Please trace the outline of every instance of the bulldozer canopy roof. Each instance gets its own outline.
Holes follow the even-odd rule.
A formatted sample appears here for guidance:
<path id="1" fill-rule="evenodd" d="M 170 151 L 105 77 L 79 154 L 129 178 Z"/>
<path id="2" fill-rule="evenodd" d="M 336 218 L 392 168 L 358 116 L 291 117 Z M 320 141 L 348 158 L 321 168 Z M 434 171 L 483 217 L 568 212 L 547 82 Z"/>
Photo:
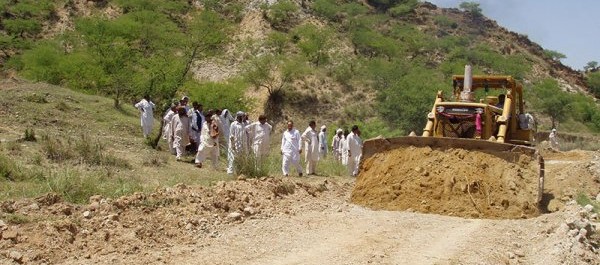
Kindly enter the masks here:
<path id="1" fill-rule="evenodd" d="M 516 87 L 517 85 L 516 81 L 510 76 L 487 76 L 475 75 L 472 79 L 472 90 L 484 88 L 497 89 L 511 89 Z M 452 79 L 453 79 L 453 83 L 454 87 L 463 87 L 464 81 L 464 75 L 454 75 Z"/>

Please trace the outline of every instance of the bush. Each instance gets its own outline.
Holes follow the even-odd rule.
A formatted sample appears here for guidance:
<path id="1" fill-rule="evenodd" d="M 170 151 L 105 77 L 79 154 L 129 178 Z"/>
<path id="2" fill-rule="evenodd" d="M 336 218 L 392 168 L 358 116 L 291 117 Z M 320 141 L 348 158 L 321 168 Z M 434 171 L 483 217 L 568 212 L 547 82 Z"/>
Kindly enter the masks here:
<path id="1" fill-rule="evenodd" d="M 444 28 L 448 28 L 455 29 L 458 27 L 458 23 L 447 16 L 442 15 L 438 15 L 434 17 L 434 23 L 440 27 Z"/>
<path id="2" fill-rule="evenodd" d="M 32 129 L 26 129 L 25 131 L 23 140 L 26 141 L 34 142 L 37 141 L 34 130 Z"/>
<path id="3" fill-rule="evenodd" d="M 459 6 L 460 8 L 461 9 L 472 14 L 476 16 L 482 16 L 482 9 L 480 8 L 480 4 L 475 2 L 461 2 Z"/>
<path id="4" fill-rule="evenodd" d="M 590 90 L 596 97 L 600 97 L 600 71 L 596 71 L 598 72 L 589 73 L 586 78 L 587 84 Z"/>
<path id="5" fill-rule="evenodd" d="M 101 195 L 109 197 L 116 197 L 144 190 L 139 180 L 123 178 L 107 181 L 106 177 L 94 175 L 89 175 L 83 176 L 74 171 L 65 171 L 57 173 L 51 172 L 46 181 L 47 186 L 50 192 L 57 193 L 67 201 L 74 203 L 87 203 L 92 195 Z"/>
<path id="6" fill-rule="evenodd" d="M 293 2 L 289 0 L 282 0 L 277 2 L 270 6 L 263 6 L 263 14 L 266 20 L 270 23 L 273 28 L 286 31 L 294 26 L 296 22 L 296 13 L 298 10 L 298 6 Z"/>
<path id="7" fill-rule="evenodd" d="M 329 58 L 329 51 L 333 45 L 332 40 L 334 36 L 334 32 L 327 28 L 320 28 L 311 24 L 307 24 L 297 27 L 293 31 L 294 35 L 298 40 L 296 43 L 302 52 L 304 56 L 306 56 L 310 62 L 318 66 L 326 63 Z"/>
<path id="8" fill-rule="evenodd" d="M 416 0 L 404 0 L 403 3 L 397 5 L 389 9 L 388 12 L 391 16 L 396 17 L 400 17 L 410 13 L 416 8 L 420 1 Z"/>
<path id="9" fill-rule="evenodd" d="M 588 195 L 582 192 L 579 192 L 576 197 L 576 201 L 580 206 L 584 206 L 588 205 L 588 204 L 593 206 L 593 212 L 596 213 L 600 213 L 600 204 L 591 199 L 590 198 Z"/>
<path id="10" fill-rule="evenodd" d="M 123 168 L 130 168 L 131 166 L 127 161 L 104 152 L 105 148 L 98 140 L 90 139 L 84 135 L 74 140 L 69 139 L 66 141 L 58 139 L 52 138 L 46 135 L 42 137 L 42 145 L 41 147 L 47 158 L 55 162 L 62 162 L 72 160 L 78 163 L 97 166 L 105 166 Z"/>
<path id="11" fill-rule="evenodd" d="M 14 161 L 3 154 L 0 154 L 0 177 L 3 179 L 11 181 L 15 181 L 22 180 L 25 178 L 23 173 L 23 169 L 18 166 Z"/>
<path id="12" fill-rule="evenodd" d="M 332 21 L 337 21 L 342 22 L 344 18 L 349 17 L 354 17 L 368 13 L 369 8 L 360 3 L 351 1 L 351 2 L 340 1 L 332 0 L 318 0 L 313 3 L 312 7 L 315 13 Z"/>
<path id="13" fill-rule="evenodd" d="M 267 163 L 269 163 L 265 157 L 265 161 L 260 161 L 263 163 L 259 163 L 255 155 L 251 152 L 244 154 L 240 154 L 235 157 L 234 163 L 234 167 L 236 174 L 254 178 L 258 177 L 267 176 L 269 175 L 268 167 Z"/>
<path id="14" fill-rule="evenodd" d="M 214 82 L 208 82 L 200 84 L 193 82 L 187 82 L 182 89 L 186 94 L 190 97 L 191 101 L 197 101 L 203 104 L 204 110 L 213 109 L 221 109 L 226 108 L 233 112 L 239 110 L 248 110 L 251 103 L 248 98 L 245 97 L 245 90 L 248 85 L 244 82 L 240 80 L 230 80 L 232 81 L 222 83 Z"/>

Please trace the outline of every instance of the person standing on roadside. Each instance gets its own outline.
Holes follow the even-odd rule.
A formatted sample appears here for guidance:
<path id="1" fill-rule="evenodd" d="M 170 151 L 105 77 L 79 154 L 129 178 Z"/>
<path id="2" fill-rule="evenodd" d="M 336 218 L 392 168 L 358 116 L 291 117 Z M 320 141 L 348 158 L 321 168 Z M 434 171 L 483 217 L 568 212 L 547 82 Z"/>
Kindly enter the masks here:
<path id="1" fill-rule="evenodd" d="M 171 154 L 176 154 L 176 151 L 173 147 L 173 141 L 172 143 L 173 138 L 171 137 L 172 133 L 171 128 L 171 124 L 173 117 L 177 115 L 178 102 L 174 102 L 171 106 L 169 110 L 165 115 L 163 118 L 163 124 L 164 122 L 162 137 L 167 141 L 168 147 L 169 150 Z"/>
<path id="2" fill-rule="evenodd" d="M 332 151 L 334 158 L 335 161 L 340 161 L 341 157 L 341 153 L 340 144 L 343 139 L 343 130 L 340 128 L 336 130 L 336 134 L 334 136 L 332 140 Z"/>
<path id="3" fill-rule="evenodd" d="M 287 130 L 283 133 L 282 138 L 281 149 L 281 153 L 283 157 L 282 162 L 282 169 L 284 176 L 289 176 L 289 167 L 291 163 L 294 166 L 299 175 L 302 176 L 302 168 L 300 165 L 300 154 L 302 153 L 301 140 L 301 136 L 298 130 L 294 128 L 293 121 L 287 121 Z"/>
<path id="4" fill-rule="evenodd" d="M 549 136 L 550 145 L 553 150 L 557 150 L 558 152 L 559 148 L 560 150 L 559 145 L 557 131 L 555 128 L 553 128 Z"/>
<path id="5" fill-rule="evenodd" d="M 340 141 L 340 147 L 341 161 L 342 165 L 347 166 L 348 164 L 348 153 L 347 138 L 349 134 L 349 131 L 346 129 L 343 133 L 343 135 Z"/>
<path id="6" fill-rule="evenodd" d="M 134 105 L 140 112 L 141 116 L 141 125 L 143 132 L 144 138 L 148 138 L 152 131 L 154 119 L 153 114 L 155 108 L 155 104 L 151 101 L 149 95 L 144 95 L 143 99 L 139 102 Z"/>
<path id="7" fill-rule="evenodd" d="M 229 138 L 229 134 L 231 123 L 235 121 L 234 117 L 231 114 L 229 110 L 225 108 L 225 109 L 222 110 L 220 115 L 220 119 L 222 123 L 222 131 L 223 137 L 227 143 Z"/>
<path id="8" fill-rule="evenodd" d="M 362 155 L 362 141 L 360 137 L 361 132 L 356 124 L 352 128 L 352 132 L 347 136 L 346 141 L 347 148 L 348 152 L 348 170 L 350 175 L 354 177 L 357 176 L 358 172 L 359 162 Z"/>
<path id="9" fill-rule="evenodd" d="M 242 125 L 242 121 L 244 113 L 240 111 L 236 113 L 236 119 L 230 126 L 230 130 L 228 142 L 228 154 L 227 152 L 228 161 L 227 174 L 234 174 L 234 163 L 236 158 L 239 159 L 243 156 L 247 154 L 247 146 L 246 139 L 247 141 L 246 132 L 244 126 Z"/>
<path id="10" fill-rule="evenodd" d="M 185 148 L 189 143 L 190 136 L 191 130 L 190 121 L 187 115 L 185 108 L 180 106 L 177 110 L 179 114 L 174 116 L 171 122 L 171 134 L 173 146 L 176 152 L 176 157 L 177 161 L 180 161 L 185 152 Z"/>
<path id="11" fill-rule="evenodd" d="M 324 159 L 326 156 L 328 152 L 327 139 L 326 127 L 327 126 L 323 125 L 321 126 L 321 130 L 318 135 L 319 143 L 320 148 L 319 149 L 320 157 Z"/>
<path id="12" fill-rule="evenodd" d="M 191 140 L 193 140 L 195 147 L 193 150 L 197 150 L 198 147 L 200 143 L 200 139 L 202 127 L 202 125 L 204 122 L 204 117 L 202 113 L 203 109 L 203 105 L 195 101 L 191 104 L 193 108 L 188 111 L 188 116 L 192 119 L 190 120 L 192 129 Z"/>
<path id="13" fill-rule="evenodd" d="M 258 166 L 261 162 L 262 164 L 263 159 L 268 156 L 270 144 L 270 135 L 272 130 L 272 126 L 268 123 L 265 115 L 259 115 L 258 122 L 254 122 L 247 126 L 246 127 L 246 131 L 248 135 L 253 137 L 250 140 L 250 145 L 255 156 L 257 161 L 256 161 Z"/>
<path id="14" fill-rule="evenodd" d="M 316 130 L 315 131 L 316 125 L 316 121 L 310 121 L 309 125 L 302 135 L 302 141 L 305 145 L 305 152 L 306 170 L 307 175 L 315 175 L 316 165 L 319 159 L 319 149 L 318 134 Z"/>

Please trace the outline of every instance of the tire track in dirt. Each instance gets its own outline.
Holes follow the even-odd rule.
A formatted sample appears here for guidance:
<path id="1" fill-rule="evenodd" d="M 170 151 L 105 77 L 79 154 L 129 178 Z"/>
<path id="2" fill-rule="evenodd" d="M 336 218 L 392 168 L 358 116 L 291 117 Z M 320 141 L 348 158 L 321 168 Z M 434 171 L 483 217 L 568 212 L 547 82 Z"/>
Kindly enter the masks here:
<path id="1" fill-rule="evenodd" d="M 221 264 L 363 264 L 367 263 L 382 264 L 450 264 L 458 253 L 463 254 L 472 234 L 477 231 L 485 220 L 469 220 L 451 217 L 404 212 L 374 211 L 354 206 L 343 212 L 309 212 L 287 218 L 277 218 L 244 223 L 222 235 L 216 241 L 187 257 L 175 260 L 173 264 L 192 264 L 202 260 L 214 262 L 219 254 L 228 256 Z"/>

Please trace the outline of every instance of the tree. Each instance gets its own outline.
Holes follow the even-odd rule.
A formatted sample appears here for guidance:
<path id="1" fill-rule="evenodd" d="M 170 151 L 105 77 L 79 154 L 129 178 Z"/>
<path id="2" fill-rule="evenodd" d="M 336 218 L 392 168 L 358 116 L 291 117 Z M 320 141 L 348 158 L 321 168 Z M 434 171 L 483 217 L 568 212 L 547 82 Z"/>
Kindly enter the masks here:
<path id="1" fill-rule="evenodd" d="M 589 73 L 586 78 L 586 81 L 588 86 L 590 90 L 596 97 L 600 97 L 600 72 L 592 72 L 594 73 Z"/>
<path id="2" fill-rule="evenodd" d="M 538 106 L 542 113 L 547 115 L 551 118 L 552 128 L 556 128 L 557 122 L 562 121 L 566 118 L 568 109 L 570 108 L 570 100 L 567 93 L 563 91 L 561 91 L 557 81 L 552 79 L 547 79 L 538 84 L 534 88 L 539 98 L 539 106 Z"/>
<path id="3" fill-rule="evenodd" d="M 584 71 L 588 72 L 589 71 L 594 71 L 598 69 L 598 62 L 596 61 L 591 61 L 587 63 L 585 67 L 584 65 Z"/>
<path id="4" fill-rule="evenodd" d="M 480 4 L 475 2 L 461 2 L 459 6 L 459 8 L 476 16 L 481 16 L 482 14 L 482 9 L 480 8 Z"/>
<path id="5" fill-rule="evenodd" d="M 549 58 L 555 61 L 559 61 L 566 58 L 566 55 L 563 54 L 557 51 L 551 50 L 544 50 L 544 55 Z"/>
<path id="6" fill-rule="evenodd" d="M 268 99 L 264 106 L 265 112 L 274 116 L 270 118 L 279 118 L 281 113 L 281 107 L 284 97 L 284 89 L 292 84 L 295 79 L 307 72 L 307 68 L 303 61 L 297 58 L 288 58 L 278 55 L 264 55 L 251 61 L 245 66 L 243 71 L 244 80 L 252 85 L 257 89 L 266 88 L 268 95 Z"/>

